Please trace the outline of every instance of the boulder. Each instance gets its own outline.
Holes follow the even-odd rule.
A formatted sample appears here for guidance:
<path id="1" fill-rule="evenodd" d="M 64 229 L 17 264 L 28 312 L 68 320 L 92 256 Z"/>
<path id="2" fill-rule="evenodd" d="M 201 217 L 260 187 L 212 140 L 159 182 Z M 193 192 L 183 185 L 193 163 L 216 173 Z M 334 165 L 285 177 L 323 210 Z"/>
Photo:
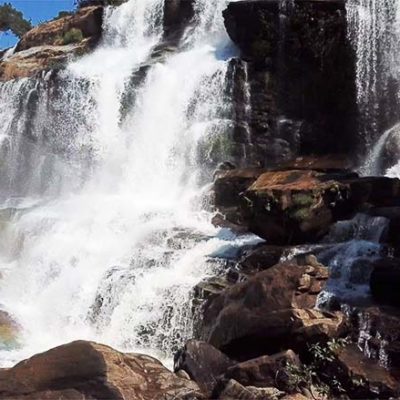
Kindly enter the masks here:
<path id="1" fill-rule="evenodd" d="M 386 399 L 400 396 L 400 383 L 389 371 L 364 355 L 355 345 L 349 345 L 339 351 L 334 362 L 328 369 L 332 369 L 331 375 L 327 370 L 327 375 L 335 376 L 338 379 L 348 395 L 352 398 L 375 398 Z"/>
<path id="2" fill-rule="evenodd" d="M 179 377 L 168 370 L 157 360 L 148 356 L 136 354 L 124 354 L 106 346 L 90 342 L 77 341 L 50 350 L 21 362 L 12 368 L 0 370 L 0 399 L 22 399 L 26 400 L 53 399 L 71 400 L 108 399 L 138 399 L 142 400 L 167 399 L 199 399 L 203 398 L 198 386 L 194 382 Z"/>
<path id="3" fill-rule="evenodd" d="M 373 297 L 378 303 L 383 304 L 391 305 L 399 307 L 400 305 L 400 259 L 387 258 L 377 260 L 372 264 L 373 270 L 370 277 L 370 283 L 371 293 Z"/>
<path id="4" fill-rule="evenodd" d="M 226 372 L 224 377 L 228 379 L 234 379 L 242 385 L 244 386 L 267 387 L 277 386 L 277 379 L 276 379 L 280 372 L 285 370 L 287 364 L 300 365 L 300 361 L 297 355 L 292 350 L 288 350 L 271 356 L 266 355 L 237 364 L 229 368 Z"/>
<path id="5" fill-rule="evenodd" d="M 240 194 L 249 188 L 249 186 L 257 180 L 257 178 L 266 170 L 261 168 L 247 168 L 243 169 L 233 169 L 217 172 L 215 179 L 213 188 L 214 192 L 214 203 L 217 208 L 226 208 L 238 206 L 240 203 Z"/>
<path id="6" fill-rule="evenodd" d="M 223 215 L 226 205 L 235 208 L 235 213 L 230 212 L 225 215 L 227 219 L 234 218 L 231 222 L 242 225 L 271 244 L 283 245 L 316 242 L 326 235 L 332 224 L 338 221 L 352 218 L 356 213 L 374 207 L 386 207 L 397 206 L 400 200 L 400 180 L 383 177 L 372 177 L 360 178 L 356 174 L 347 172 L 327 173 L 310 170 L 284 170 L 282 171 L 268 171 L 261 174 L 254 180 L 255 175 L 249 176 L 247 181 L 241 180 L 241 186 L 237 185 L 234 171 L 229 171 L 229 175 L 222 176 L 215 182 L 216 206 Z M 242 171 L 238 169 L 238 179 L 242 179 Z M 247 190 L 242 188 L 253 179 Z"/>
<path id="7" fill-rule="evenodd" d="M 205 303 L 202 320 L 198 329 L 199 335 L 207 342 L 220 349 L 229 356 L 241 360 L 246 360 L 267 354 L 273 354 L 291 348 L 296 351 L 304 351 L 308 344 L 314 341 L 325 341 L 329 338 L 336 337 L 344 333 L 347 328 L 346 319 L 342 313 L 325 313 L 315 309 L 317 297 L 325 285 L 328 277 L 328 269 L 310 260 L 304 265 L 300 265 L 294 261 L 280 264 L 255 275 L 245 282 L 236 284 Z"/>
<path id="8" fill-rule="evenodd" d="M 175 371 L 183 370 L 187 372 L 191 378 L 198 384 L 201 389 L 210 398 L 218 381 L 218 377 L 223 374 L 230 367 L 234 365 L 234 362 L 214 347 L 204 342 L 193 340 L 189 340 L 181 351 L 176 354 L 175 358 L 174 367 Z"/>
<path id="9" fill-rule="evenodd" d="M 245 253 L 239 262 L 238 266 L 241 272 L 249 275 L 265 270 L 274 266 L 280 262 L 281 258 L 289 248 L 282 246 L 263 245 L 256 248 Z"/>

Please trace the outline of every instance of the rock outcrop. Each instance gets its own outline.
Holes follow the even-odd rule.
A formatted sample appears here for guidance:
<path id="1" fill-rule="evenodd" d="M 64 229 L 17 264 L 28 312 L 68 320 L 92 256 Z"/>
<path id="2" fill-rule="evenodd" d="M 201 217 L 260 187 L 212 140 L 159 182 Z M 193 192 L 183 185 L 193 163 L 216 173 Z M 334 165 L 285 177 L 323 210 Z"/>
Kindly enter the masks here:
<path id="1" fill-rule="evenodd" d="M 89 38 L 94 41 L 95 41 L 100 39 L 102 32 L 103 8 L 98 6 L 82 8 L 77 13 L 47 22 L 32 29 L 23 36 L 17 45 L 16 52 L 27 50 L 33 47 L 53 45 L 58 45 L 62 42 L 64 35 L 72 29 L 78 29 L 82 34 L 82 39 Z"/>
<path id="2" fill-rule="evenodd" d="M 296 244 L 312 242 L 316 242 L 326 235 L 331 225 L 337 221 L 352 218 L 357 212 L 366 211 L 372 207 L 389 207 L 398 205 L 400 193 L 400 180 L 381 177 L 359 177 L 355 174 L 346 171 L 325 173 L 314 170 L 295 170 L 269 171 L 260 174 L 256 180 L 245 189 L 244 188 L 254 178 L 256 174 L 246 174 L 246 170 L 230 171 L 216 179 L 215 186 L 215 192 L 216 206 L 229 222 L 246 226 L 250 231 L 267 240 L 269 244 Z"/>
<path id="3" fill-rule="evenodd" d="M 75 14 L 70 15 L 39 25 L 28 32 L 22 37 L 13 54 L 0 62 L 0 81 L 4 81 L 12 79 L 32 76 L 44 70 L 63 68 L 67 61 L 75 57 L 81 56 L 89 51 L 99 42 L 102 33 L 103 7 L 99 6 L 94 6 L 81 9 Z"/>
<path id="4" fill-rule="evenodd" d="M 274 0 L 232 1 L 224 13 L 226 29 L 231 38 L 240 48 L 242 57 L 231 62 L 231 72 L 234 83 L 235 110 L 237 126 L 233 135 L 235 158 L 239 160 L 246 158 L 245 165 L 261 163 L 268 166 L 288 160 L 300 154 L 350 153 L 356 147 L 361 145 L 357 132 L 357 106 L 355 84 L 355 57 L 347 35 L 347 25 L 345 0 L 327 0 L 323 1 L 303 0 L 286 1 Z M 246 89 L 251 94 L 246 96 Z"/>
<path id="5" fill-rule="evenodd" d="M 225 373 L 224 378 L 235 380 L 244 386 L 267 387 L 272 387 L 277 386 L 277 377 L 284 371 L 286 371 L 288 364 L 298 366 L 300 365 L 300 361 L 297 355 L 292 350 L 288 350 L 270 356 L 266 355 L 239 363 L 227 369 Z"/>
<path id="6" fill-rule="evenodd" d="M 175 371 L 183 370 L 187 372 L 192 379 L 198 384 L 207 397 L 211 397 L 218 382 L 219 377 L 230 367 L 232 367 L 235 363 L 224 354 L 212 346 L 204 342 L 193 340 L 189 340 L 184 347 L 175 357 L 174 367 Z"/>
<path id="7" fill-rule="evenodd" d="M 267 354 L 273 354 L 287 349 L 287 344 L 291 343 L 291 348 L 296 351 L 304 351 L 308 344 L 319 341 L 326 341 L 330 338 L 338 337 L 346 332 L 346 318 L 340 313 L 325 313 L 315 309 L 317 297 L 323 288 L 328 277 L 327 269 L 310 258 L 304 266 L 294 262 L 283 263 L 255 275 L 243 283 L 239 283 L 227 289 L 209 300 L 204 306 L 203 317 L 199 330 L 201 337 L 209 343 L 220 349 L 232 358 L 244 360 Z"/>
<path id="8" fill-rule="evenodd" d="M 148 356 L 133 354 L 124 354 L 116 351 L 109 347 L 91 342 L 77 341 L 53 349 L 21 362 L 14 367 L 0 371 L 0 399 L 51 400 L 57 399 L 68 400 L 104 399 L 127 400 L 183 399 L 192 400 L 203 398 L 198 386 L 192 381 L 181 378 L 169 371 L 158 361 Z"/>

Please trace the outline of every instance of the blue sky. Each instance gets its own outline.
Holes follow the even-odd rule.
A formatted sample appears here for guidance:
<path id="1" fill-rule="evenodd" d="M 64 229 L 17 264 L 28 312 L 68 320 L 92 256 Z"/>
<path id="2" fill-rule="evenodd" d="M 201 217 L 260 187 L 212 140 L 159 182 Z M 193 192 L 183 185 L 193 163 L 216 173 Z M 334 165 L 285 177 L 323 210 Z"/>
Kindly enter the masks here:
<path id="1" fill-rule="evenodd" d="M 61 11 L 74 9 L 74 0 L 0 0 L 0 5 L 6 3 L 10 3 L 17 9 L 23 12 L 25 18 L 31 21 L 35 25 L 53 18 Z M 12 34 L 8 34 L 0 33 L 0 49 L 13 46 L 17 40 Z"/>

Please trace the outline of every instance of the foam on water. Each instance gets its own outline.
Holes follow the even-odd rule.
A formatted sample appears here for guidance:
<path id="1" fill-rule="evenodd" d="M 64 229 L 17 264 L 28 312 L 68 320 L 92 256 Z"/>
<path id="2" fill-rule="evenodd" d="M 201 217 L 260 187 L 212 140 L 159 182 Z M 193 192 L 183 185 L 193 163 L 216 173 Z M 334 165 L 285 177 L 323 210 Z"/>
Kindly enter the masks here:
<path id="1" fill-rule="evenodd" d="M 211 217 L 204 207 L 203 185 L 211 180 L 212 173 L 206 169 L 209 143 L 230 128 L 230 107 L 225 88 L 228 55 L 233 51 L 223 28 L 222 13 L 225 2 L 218 0 L 196 0 L 194 24 L 186 33 L 179 51 L 167 55 L 163 62 L 152 62 L 144 80 L 133 89 L 128 86 L 130 77 L 149 60 L 153 49 L 162 38 L 163 0 L 131 0 L 120 7 L 106 10 L 104 42 L 97 50 L 70 65 L 58 78 L 55 86 L 45 79 L 10 82 L 0 86 L 0 119 L 2 160 L 1 175 L 5 185 L 1 197 L 7 218 L 1 226 L 0 254 L 1 268 L 0 296 L 2 308 L 12 314 L 22 328 L 18 348 L 1 351 L 0 362 L 6 365 L 59 344 L 79 338 L 101 341 L 123 350 L 141 350 L 167 359 L 191 332 L 191 290 L 196 283 L 215 272 L 216 264 L 208 262 L 214 255 L 257 240 L 253 237 L 236 238 L 210 226 Z M 128 90 L 135 90 L 135 99 L 126 116 L 122 117 L 124 93 Z"/>

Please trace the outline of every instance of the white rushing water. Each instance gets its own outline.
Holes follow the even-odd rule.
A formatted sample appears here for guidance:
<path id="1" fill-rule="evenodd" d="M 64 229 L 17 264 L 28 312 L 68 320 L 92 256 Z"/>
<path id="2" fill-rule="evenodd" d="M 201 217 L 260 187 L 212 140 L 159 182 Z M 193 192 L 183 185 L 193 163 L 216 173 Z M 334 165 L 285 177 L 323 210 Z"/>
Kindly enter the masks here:
<path id="1" fill-rule="evenodd" d="M 18 346 L 0 351 L 0 363 L 7 365 L 35 353 L 78 338 L 101 341 L 123 350 L 138 350 L 168 358 L 190 332 L 190 293 L 194 285 L 218 268 L 216 256 L 227 249 L 253 241 L 252 237 L 237 238 L 210 225 L 211 216 L 204 207 L 204 185 L 211 181 L 212 171 L 207 170 L 210 143 L 230 128 L 229 101 L 225 94 L 225 76 L 232 47 L 223 29 L 222 12 L 226 4 L 220 0 L 196 0 L 193 25 L 187 31 L 178 50 L 170 50 L 160 59 L 150 57 L 162 37 L 163 0 L 131 0 L 117 8 L 109 8 L 106 13 L 104 41 L 98 49 L 68 67 L 52 85 L 47 79 L 9 82 L 0 86 L 0 120 L 2 205 L 0 231 L 0 293 L 1 309 L 9 312 L 21 327 Z M 148 72 L 143 79 L 130 84 L 131 78 L 144 69 Z M 124 104 L 128 94 L 132 104 Z"/>
<path id="2" fill-rule="evenodd" d="M 373 262 L 385 254 L 385 247 L 382 243 L 387 232 L 389 221 L 383 217 L 372 217 L 365 214 L 357 214 L 353 219 L 338 222 L 331 227 L 329 234 L 325 237 L 323 242 L 329 246 L 318 254 L 319 261 L 328 266 L 330 271 L 330 278 L 326 286 L 319 296 L 318 303 L 319 307 L 337 307 L 346 304 L 359 305 L 369 300 L 370 294 L 370 277 Z"/>
<path id="3" fill-rule="evenodd" d="M 391 80 L 399 81 L 400 75 L 399 71 L 400 43 L 400 2 L 396 0 L 350 0 L 346 2 L 348 23 L 348 33 L 356 54 L 356 83 L 358 106 L 361 118 L 361 133 L 367 146 L 371 146 L 380 134 L 379 118 L 382 113 L 381 104 L 385 99 Z"/>

